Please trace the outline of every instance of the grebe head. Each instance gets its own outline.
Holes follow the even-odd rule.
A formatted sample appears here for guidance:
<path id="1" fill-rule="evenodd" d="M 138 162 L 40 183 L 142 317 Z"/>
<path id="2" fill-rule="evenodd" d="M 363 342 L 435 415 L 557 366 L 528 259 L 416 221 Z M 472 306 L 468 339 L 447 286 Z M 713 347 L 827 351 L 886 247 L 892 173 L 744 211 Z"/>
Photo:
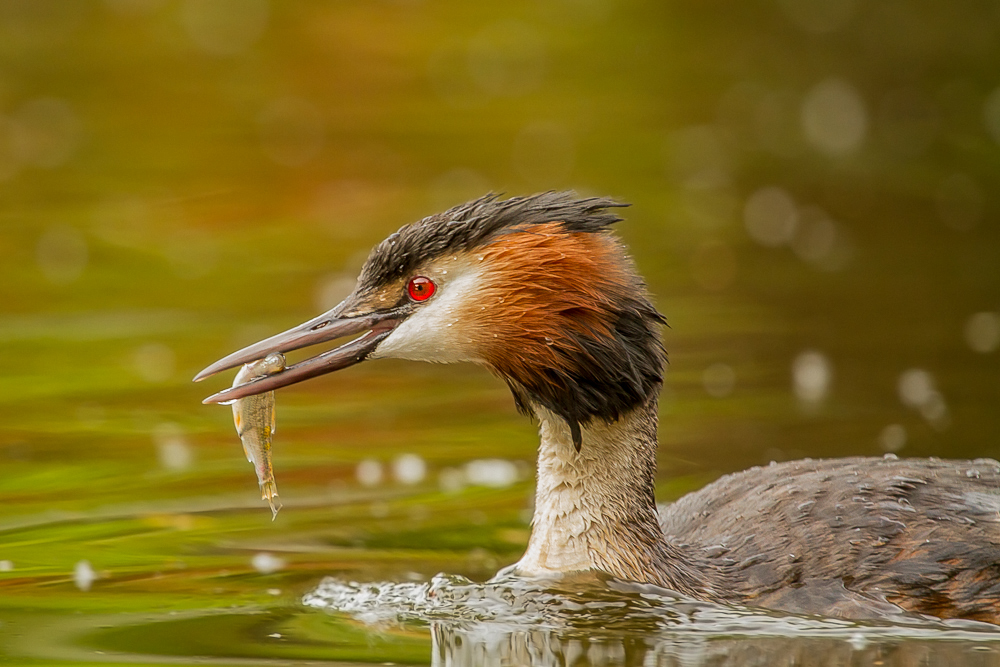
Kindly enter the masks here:
<path id="1" fill-rule="evenodd" d="M 549 193 L 501 201 L 492 194 L 401 228 L 373 249 L 351 294 L 335 308 L 303 324 L 234 353 L 203 370 L 195 380 L 275 352 L 284 352 L 358 333 L 363 336 L 283 371 L 210 396 L 205 402 L 223 402 L 285 386 L 368 359 L 395 358 L 444 363 L 467 361 L 482 364 L 507 382 L 521 411 L 530 413 L 539 405 L 567 420 L 578 449 L 581 442 L 580 425 L 598 419 L 611 422 L 655 397 L 659 391 L 665 359 L 659 332 L 663 319 L 650 302 L 643 283 L 609 225 L 621 219 L 609 210 L 623 205 L 606 198 L 578 199 L 571 193 Z"/>

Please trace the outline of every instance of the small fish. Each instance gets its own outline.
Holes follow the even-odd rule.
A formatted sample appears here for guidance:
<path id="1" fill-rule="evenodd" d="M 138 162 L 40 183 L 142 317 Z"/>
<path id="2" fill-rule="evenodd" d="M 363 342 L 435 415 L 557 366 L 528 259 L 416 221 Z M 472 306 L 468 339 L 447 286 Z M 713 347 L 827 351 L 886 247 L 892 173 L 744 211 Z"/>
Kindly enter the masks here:
<path id="1" fill-rule="evenodd" d="M 275 498 L 278 494 L 271 461 L 271 442 L 275 429 L 275 399 L 273 390 L 265 393 L 236 400 L 232 404 L 233 415 L 237 432 L 241 439 L 247 459 L 254 464 L 262 493 L 262 498 L 267 500 L 272 511 L 272 521 L 281 507 L 280 501 L 276 507 Z M 241 385 L 255 378 L 271 375 L 282 371 L 286 367 L 284 355 L 275 352 L 262 359 L 244 365 L 236 375 L 233 386 Z"/>

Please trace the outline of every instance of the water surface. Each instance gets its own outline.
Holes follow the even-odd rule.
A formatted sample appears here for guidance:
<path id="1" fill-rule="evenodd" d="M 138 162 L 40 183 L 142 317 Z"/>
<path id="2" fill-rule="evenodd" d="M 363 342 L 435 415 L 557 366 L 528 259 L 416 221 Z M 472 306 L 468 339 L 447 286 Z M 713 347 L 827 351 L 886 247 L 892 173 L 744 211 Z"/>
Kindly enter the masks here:
<path id="1" fill-rule="evenodd" d="M 543 593 L 555 618 L 544 624 L 436 617 L 426 610 L 374 620 L 344 607 L 318 608 L 302 603 L 328 575 L 343 583 L 435 586 L 461 600 L 503 567 L 519 558 L 528 537 L 536 433 L 515 411 L 504 385 L 480 369 L 374 361 L 279 393 L 275 467 L 283 508 L 273 523 L 234 433 L 229 410 L 199 403 L 231 379 L 189 383 L 195 372 L 231 350 L 310 318 L 346 294 L 369 248 L 400 225 L 490 190 L 515 194 L 565 187 L 631 202 L 619 229 L 671 326 L 664 332 L 671 362 L 661 407 L 659 500 L 668 501 L 729 471 L 798 457 L 865 455 L 1000 457 L 1000 210 L 996 197 L 1000 159 L 1000 14 L 981 3 L 608 2 L 600 0 L 476 3 L 105 0 L 3 0 L 0 4 L 0 447 L 0 657 L 19 664 L 334 662 L 597 664 L 998 664 L 996 643 L 976 628 L 847 624 L 693 605 L 605 587 Z"/>

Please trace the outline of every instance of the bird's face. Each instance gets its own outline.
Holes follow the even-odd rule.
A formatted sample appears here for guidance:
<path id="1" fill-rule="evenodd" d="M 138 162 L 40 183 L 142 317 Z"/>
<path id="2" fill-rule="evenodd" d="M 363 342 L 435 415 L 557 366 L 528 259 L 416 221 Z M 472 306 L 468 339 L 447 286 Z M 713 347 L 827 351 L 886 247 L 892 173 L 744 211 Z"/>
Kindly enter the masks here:
<path id="1" fill-rule="evenodd" d="M 557 219 L 530 224 L 509 224 L 494 233 L 466 242 L 442 241 L 442 235 L 455 234 L 447 219 L 428 219 L 389 237 L 373 250 L 351 295 L 332 310 L 287 331 L 233 353 L 205 369 L 195 380 L 278 351 L 284 352 L 360 333 L 361 337 L 284 370 L 212 395 L 205 402 L 223 402 L 282 387 L 369 359 L 394 358 L 444 363 L 467 361 L 482 364 L 507 381 L 522 408 L 536 402 L 564 416 L 573 424 L 597 416 L 613 419 L 659 386 L 663 357 L 657 330 L 660 317 L 646 299 L 643 287 L 616 238 L 605 229 L 577 230 Z"/>

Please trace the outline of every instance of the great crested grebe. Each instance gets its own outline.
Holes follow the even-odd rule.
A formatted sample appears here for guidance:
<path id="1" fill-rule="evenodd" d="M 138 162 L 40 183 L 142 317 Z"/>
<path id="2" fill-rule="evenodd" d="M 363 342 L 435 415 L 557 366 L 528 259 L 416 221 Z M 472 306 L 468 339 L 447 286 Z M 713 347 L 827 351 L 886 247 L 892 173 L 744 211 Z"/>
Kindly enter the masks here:
<path id="1" fill-rule="evenodd" d="M 609 226 L 620 219 L 610 210 L 621 205 L 607 198 L 578 199 L 570 192 L 501 200 L 489 195 L 401 228 L 373 249 L 351 294 L 335 308 L 303 324 L 227 356 L 199 373 L 196 380 L 262 357 L 360 333 L 361 337 L 274 374 L 215 394 L 204 402 L 221 402 L 282 387 L 369 359 L 394 358 L 446 363 L 467 361 L 484 365 L 508 383 L 519 411 L 537 418 L 540 428 L 536 500 L 529 545 L 515 569 L 523 574 L 600 570 L 622 579 L 657 584 L 700 600 L 855 618 L 872 618 L 904 611 L 1000 624 L 1000 464 L 993 460 L 955 461 L 860 458 L 787 462 L 728 475 L 670 505 L 659 515 L 654 497 L 657 438 L 657 405 L 666 358 L 659 330 L 664 321 L 650 301 L 643 282 Z"/>

